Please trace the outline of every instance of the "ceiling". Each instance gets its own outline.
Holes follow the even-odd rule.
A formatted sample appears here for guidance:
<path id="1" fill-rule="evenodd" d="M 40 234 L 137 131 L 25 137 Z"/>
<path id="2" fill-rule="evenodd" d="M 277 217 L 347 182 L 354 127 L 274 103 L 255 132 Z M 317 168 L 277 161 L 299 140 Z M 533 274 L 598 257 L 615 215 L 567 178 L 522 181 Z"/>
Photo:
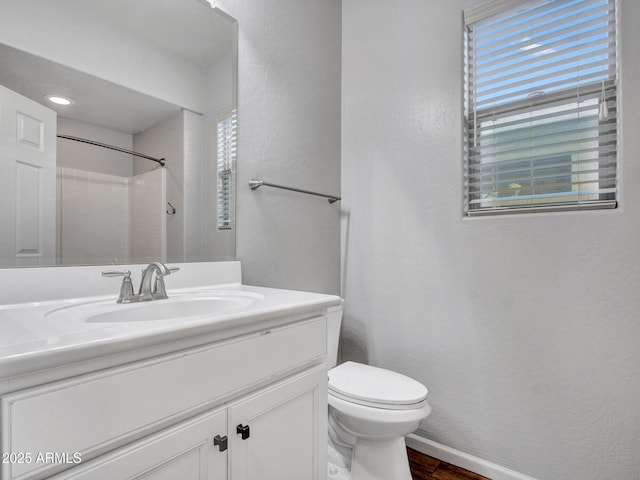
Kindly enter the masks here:
<path id="1" fill-rule="evenodd" d="M 139 133 L 180 111 L 180 107 L 56 63 L 0 44 L 0 84 L 43 105 L 47 94 L 61 95 L 74 100 L 75 104 L 71 107 L 58 106 L 47 102 L 46 107 L 54 109 L 60 116 L 130 134 Z"/>
<path id="2" fill-rule="evenodd" d="M 230 42 L 233 37 L 233 25 L 226 16 L 218 10 L 211 8 L 209 3 L 204 0 L 191 1 L 161 0 L 69 0 L 80 9 L 88 9 L 103 17 L 113 25 L 123 29 L 203 66 L 211 65 L 219 55 L 229 51 L 232 46 Z"/>
<path id="3" fill-rule="evenodd" d="M 181 107 L 129 89 L 96 77 L 4 45 L 0 45 L 0 84 L 42 104 L 46 95 L 54 93 L 73 99 L 75 103 L 71 108 L 49 104 L 45 104 L 57 111 L 60 116 L 131 134 L 139 133 L 180 111 Z M 179 0 L 66 0 L 74 9 L 87 11 L 102 18 L 116 29 L 120 29 L 185 58 L 203 68 L 215 62 L 218 57 L 230 51 L 232 47 L 234 25 L 224 14 L 214 9 L 204 0 L 185 1 Z"/>

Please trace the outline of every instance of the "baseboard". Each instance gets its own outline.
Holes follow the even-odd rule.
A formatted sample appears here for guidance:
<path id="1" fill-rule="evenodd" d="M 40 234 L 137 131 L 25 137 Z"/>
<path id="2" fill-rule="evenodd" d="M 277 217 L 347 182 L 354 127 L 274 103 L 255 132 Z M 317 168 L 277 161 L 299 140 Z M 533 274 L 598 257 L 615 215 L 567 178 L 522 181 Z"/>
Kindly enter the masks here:
<path id="1" fill-rule="evenodd" d="M 537 480 L 532 477 L 520 473 L 490 462 L 414 434 L 411 434 L 405 438 L 407 446 L 422 453 L 472 472 L 486 477 L 492 480 Z"/>

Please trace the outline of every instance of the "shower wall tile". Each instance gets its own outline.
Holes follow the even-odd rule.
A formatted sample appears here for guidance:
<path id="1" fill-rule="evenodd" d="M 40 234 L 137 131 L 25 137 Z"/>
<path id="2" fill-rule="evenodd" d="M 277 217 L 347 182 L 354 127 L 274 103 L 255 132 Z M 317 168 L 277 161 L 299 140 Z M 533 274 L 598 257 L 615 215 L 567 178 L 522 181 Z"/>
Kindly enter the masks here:
<path id="1" fill-rule="evenodd" d="M 61 185 L 59 218 L 60 242 L 60 264 L 103 264 L 130 262 L 128 241 L 129 231 L 127 179 L 122 177 L 61 167 L 57 170 Z"/>
<path id="2" fill-rule="evenodd" d="M 165 215 L 164 170 L 158 169 L 133 177 L 125 177 L 61 167 L 58 169 L 57 226 L 59 253 L 59 263 L 63 265 L 127 263 L 141 263 L 153 261 L 164 261 L 166 256 Z"/>
<path id="3" fill-rule="evenodd" d="M 130 240 L 132 259 L 138 263 L 143 263 L 155 261 L 166 261 L 166 215 L 165 170 L 160 168 L 131 177 L 129 192 L 131 221 Z"/>

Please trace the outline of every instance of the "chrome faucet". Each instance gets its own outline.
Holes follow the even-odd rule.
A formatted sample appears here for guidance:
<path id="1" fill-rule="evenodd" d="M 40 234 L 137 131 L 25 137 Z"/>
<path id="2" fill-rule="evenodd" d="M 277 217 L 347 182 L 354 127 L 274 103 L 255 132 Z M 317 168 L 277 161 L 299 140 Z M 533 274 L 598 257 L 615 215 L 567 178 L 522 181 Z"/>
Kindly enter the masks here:
<path id="1" fill-rule="evenodd" d="M 145 301 L 168 298 L 166 292 L 164 281 L 164 276 L 179 270 L 177 267 L 169 268 L 161 262 L 155 262 L 149 264 L 143 271 L 139 291 L 140 301 Z M 151 287 L 154 272 L 156 273 L 155 282 L 153 289 Z"/>
<path id="2" fill-rule="evenodd" d="M 131 279 L 131 273 L 129 270 L 119 271 L 103 271 L 102 276 L 107 277 L 124 276 L 117 303 L 130 303 L 164 299 L 168 298 L 163 277 L 179 270 L 177 267 L 170 268 L 159 262 L 152 262 L 142 272 L 142 277 L 138 294 L 134 293 L 133 285 Z M 152 289 L 152 282 L 155 274 L 155 281 Z"/>

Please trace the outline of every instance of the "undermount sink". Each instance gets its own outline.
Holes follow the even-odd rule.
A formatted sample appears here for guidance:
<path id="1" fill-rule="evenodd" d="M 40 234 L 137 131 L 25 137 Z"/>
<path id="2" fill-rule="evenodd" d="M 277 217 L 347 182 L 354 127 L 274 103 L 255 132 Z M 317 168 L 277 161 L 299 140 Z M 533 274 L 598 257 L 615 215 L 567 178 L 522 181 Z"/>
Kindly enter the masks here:
<path id="1" fill-rule="evenodd" d="M 49 311 L 44 316 L 50 320 L 78 320 L 90 323 L 117 323 L 148 322 L 196 317 L 221 315 L 247 307 L 262 299 L 262 295 L 246 292 L 224 292 L 220 293 L 211 293 L 185 294 L 167 299 L 136 303 L 118 304 L 112 300 L 86 303 L 71 305 Z"/>

